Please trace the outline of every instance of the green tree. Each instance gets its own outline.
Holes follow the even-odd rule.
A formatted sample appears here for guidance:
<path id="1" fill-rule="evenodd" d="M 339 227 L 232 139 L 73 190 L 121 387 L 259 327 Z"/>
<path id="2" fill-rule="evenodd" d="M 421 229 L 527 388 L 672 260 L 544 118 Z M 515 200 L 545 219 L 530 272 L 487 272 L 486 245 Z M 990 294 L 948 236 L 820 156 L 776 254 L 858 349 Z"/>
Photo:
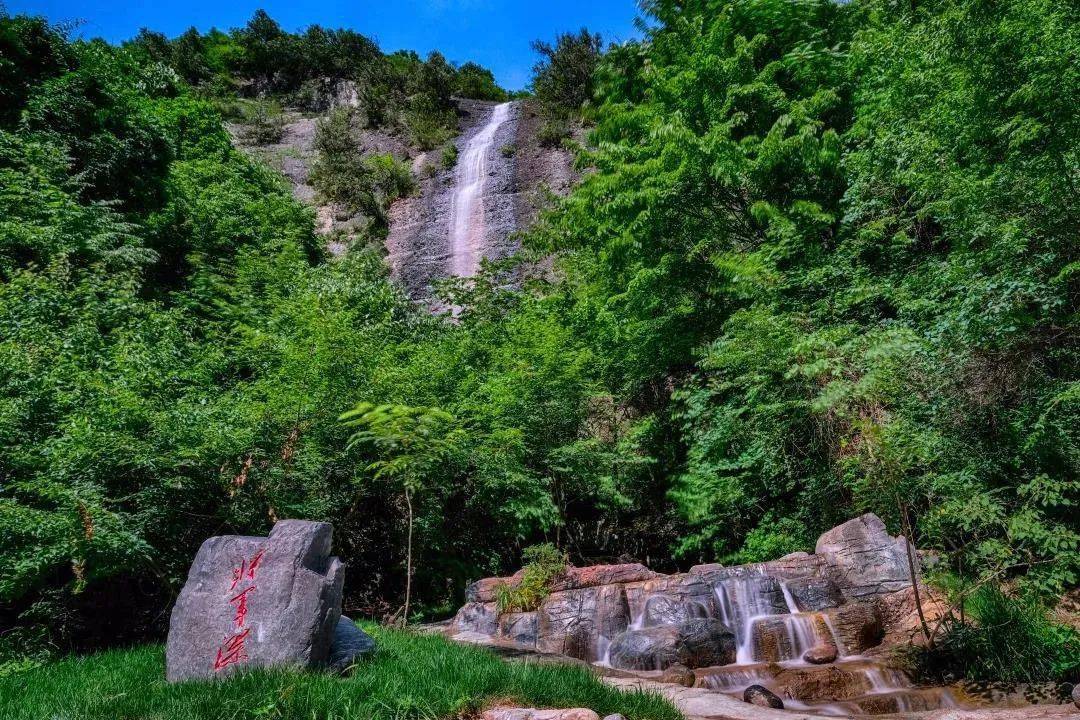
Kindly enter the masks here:
<path id="1" fill-rule="evenodd" d="M 353 430 L 349 445 L 370 445 L 380 457 L 366 467 L 377 481 L 386 481 L 401 489 L 406 505 L 407 519 L 406 580 L 402 622 L 409 623 L 413 558 L 414 499 L 420 494 L 431 491 L 436 483 L 445 482 L 448 476 L 445 465 L 455 463 L 466 438 L 466 430 L 454 416 L 438 408 L 362 403 L 340 417 L 344 426 Z"/>

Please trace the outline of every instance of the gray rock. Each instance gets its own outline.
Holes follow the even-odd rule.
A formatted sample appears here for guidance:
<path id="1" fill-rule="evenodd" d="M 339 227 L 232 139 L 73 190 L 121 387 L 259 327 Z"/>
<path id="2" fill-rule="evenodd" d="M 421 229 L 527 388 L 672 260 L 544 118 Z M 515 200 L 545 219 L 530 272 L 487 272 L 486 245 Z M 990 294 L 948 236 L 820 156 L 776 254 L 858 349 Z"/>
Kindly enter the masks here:
<path id="1" fill-rule="evenodd" d="M 600 586 L 552 593 L 541 604 L 537 611 L 537 649 L 542 652 L 560 654 L 592 662 L 600 659 L 601 638 L 612 638 L 629 626 L 629 612 L 622 584 Z"/>
<path id="2" fill-rule="evenodd" d="M 693 619 L 676 625 L 659 626 L 626 631 L 615 638 L 610 647 L 609 662 L 615 668 L 633 670 L 664 670 L 675 664 L 681 664 L 689 668 L 695 668 L 728 664 L 735 661 L 736 645 L 734 633 L 717 619 Z"/>
<path id="3" fill-rule="evenodd" d="M 670 597 L 665 595 L 656 595 L 646 600 L 644 611 L 644 626 L 648 627 L 679 624 L 688 620 L 698 618 L 706 618 L 710 615 L 708 607 L 700 602 L 689 598 Z"/>
<path id="4" fill-rule="evenodd" d="M 498 628 L 496 604 L 492 602 L 468 602 L 457 613 L 452 623 L 452 629 L 453 633 L 470 632 L 494 636 L 497 632 Z"/>
<path id="5" fill-rule="evenodd" d="M 910 574 L 907 563 L 906 542 L 902 537 L 889 536 L 883 521 L 875 515 L 869 513 L 837 526 L 821 535 L 816 543 L 816 554 L 822 557 L 828 565 L 828 572 L 846 598 L 858 598 L 901 590 L 910 584 Z"/>
<path id="6" fill-rule="evenodd" d="M 500 637 L 510 640 L 516 644 L 535 647 L 537 640 L 537 612 L 516 612 L 502 614 L 498 620 L 498 633 Z"/>
<path id="7" fill-rule="evenodd" d="M 807 577 L 788 581 L 785 585 L 800 612 L 814 612 L 839 606 L 844 603 L 843 595 L 836 583 L 827 578 Z"/>
<path id="8" fill-rule="evenodd" d="M 332 636 L 339 620 L 344 575 L 342 562 L 330 555 L 333 528 L 327 523 L 287 520 L 276 523 L 269 537 L 219 536 L 207 539 L 196 554 L 185 585 L 173 609 L 166 649 L 166 678 L 171 682 L 190 679 L 223 677 L 241 668 L 279 666 L 310 668 L 324 665 L 329 657 Z"/>
<path id="9" fill-rule="evenodd" d="M 662 576 L 652 580 L 625 585 L 626 598 L 631 618 L 640 619 L 640 625 L 646 627 L 676 624 L 694 618 L 715 617 L 715 593 L 712 585 L 697 575 L 682 575 Z"/>
<path id="10" fill-rule="evenodd" d="M 345 671 L 363 657 L 373 654 L 376 649 L 375 641 L 349 618 L 341 615 L 337 623 L 331 644 L 329 663 L 330 668 L 335 671 L 341 673 Z"/>
<path id="11" fill-rule="evenodd" d="M 1075 706 L 1080 709 L 1080 684 L 1076 684 L 1073 688 L 1071 693 L 1071 697 Z"/>
<path id="12" fill-rule="evenodd" d="M 623 714 L 619 713 L 614 713 L 604 717 L 602 720 L 627 720 Z"/>
<path id="13" fill-rule="evenodd" d="M 755 684 L 748 687 L 744 690 L 743 697 L 744 702 L 763 707 L 767 707 L 775 709 L 784 709 L 784 704 L 780 697 L 764 686 Z"/>

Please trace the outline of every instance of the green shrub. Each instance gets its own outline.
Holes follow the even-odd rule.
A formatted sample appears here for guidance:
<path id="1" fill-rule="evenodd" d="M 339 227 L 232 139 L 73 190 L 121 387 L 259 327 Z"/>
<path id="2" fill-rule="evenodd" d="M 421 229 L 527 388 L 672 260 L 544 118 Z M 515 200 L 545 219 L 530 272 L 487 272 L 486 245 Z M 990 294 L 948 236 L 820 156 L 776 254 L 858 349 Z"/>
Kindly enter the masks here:
<path id="1" fill-rule="evenodd" d="M 502 584 L 496 588 L 496 600 L 498 613 L 534 611 L 550 593 L 553 582 L 567 570 L 568 562 L 567 555 L 550 543 L 544 543 L 526 548 L 523 553 L 525 564 L 521 578 L 516 584 Z"/>
<path id="2" fill-rule="evenodd" d="M 500 149 L 500 154 L 505 158 L 512 158 L 516 153 L 516 147 L 511 144 L 504 144 Z"/>
<path id="3" fill-rule="evenodd" d="M 285 122 L 280 104 L 270 100 L 259 100 L 243 106 L 243 119 L 245 124 L 244 137 L 248 142 L 259 145 L 264 145 L 278 142 L 283 138 Z"/>
<path id="4" fill-rule="evenodd" d="M 403 115 L 403 119 L 414 144 L 422 150 L 430 150 L 449 140 L 455 133 L 457 126 L 457 116 L 455 110 L 439 92 L 427 91 L 416 94 L 410 99 L 407 108 Z"/>
<path id="5" fill-rule="evenodd" d="M 441 156 L 441 164 L 444 169 L 451 169 L 456 166 L 459 154 L 456 144 L 451 143 L 444 146 Z"/>
<path id="6" fill-rule="evenodd" d="M 565 117 L 559 116 L 554 116 L 546 119 L 537 133 L 537 139 L 541 146 L 548 147 L 557 147 L 561 146 L 564 140 L 570 137 L 570 123 Z"/>
<path id="7" fill-rule="evenodd" d="M 912 647 L 902 652 L 901 656 L 916 676 L 929 682 L 951 682 L 961 678 L 983 681 L 1018 682 L 1064 681 L 1073 682 L 1080 680 L 1080 633 L 1070 627 L 1053 622 L 1044 607 L 1036 600 L 1009 596 L 996 587 L 988 585 L 978 589 L 964 602 L 967 616 L 963 621 L 951 613 L 942 624 L 942 631 L 933 648 Z"/>

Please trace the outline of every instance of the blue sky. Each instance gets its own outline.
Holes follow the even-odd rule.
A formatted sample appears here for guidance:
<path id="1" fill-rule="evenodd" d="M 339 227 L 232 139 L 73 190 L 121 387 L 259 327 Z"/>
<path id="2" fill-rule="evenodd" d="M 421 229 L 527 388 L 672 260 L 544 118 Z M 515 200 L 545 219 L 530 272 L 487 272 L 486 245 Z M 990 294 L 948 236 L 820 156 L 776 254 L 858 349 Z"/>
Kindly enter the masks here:
<path id="1" fill-rule="evenodd" d="M 521 89 L 528 81 L 534 56 L 529 46 L 531 39 L 551 39 L 557 32 L 587 26 L 610 42 L 637 37 L 632 21 L 638 13 L 635 0 L 360 0 L 349 2 L 333 0 L 257 1 L 167 0 L 0 0 L 11 13 L 43 14 L 53 21 L 84 20 L 81 35 L 117 42 L 130 38 L 143 26 L 174 36 L 193 25 L 204 31 L 214 26 L 224 29 L 243 25 L 257 8 L 264 8 L 289 31 L 315 23 L 330 27 L 349 27 L 376 39 L 384 51 L 411 49 L 423 54 L 437 48 L 454 62 L 473 60 L 493 70 L 499 83 L 510 89 Z"/>

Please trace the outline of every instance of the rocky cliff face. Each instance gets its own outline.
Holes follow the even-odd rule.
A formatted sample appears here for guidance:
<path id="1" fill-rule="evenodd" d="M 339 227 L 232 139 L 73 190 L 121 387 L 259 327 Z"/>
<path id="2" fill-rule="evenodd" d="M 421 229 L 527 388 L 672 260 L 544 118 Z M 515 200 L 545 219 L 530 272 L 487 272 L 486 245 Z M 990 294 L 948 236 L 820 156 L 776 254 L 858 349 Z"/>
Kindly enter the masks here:
<path id="1" fill-rule="evenodd" d="M 460 100 L 461 132 L 456 141 L 457 163 L 446 168 L 435 150 L 415 157 L 413 168 L 421 183 L 418 193 L 395 203 L 390 212 L 390 229 L 387 246 L 393 276 L 415 300 L 430 299 L 435 283 L 451 276 L 469 276 L 475 273 L 481 259 L 500 260 L 519 249 L 515 233 L 528 227 L 544 202 L 545 193 L 566 194 L 574 179 L 571 154 L 566 149 L 541 147 L 536 138 L 538 118 L 528 101 L 513 102 L 501 111 L 499 121 L 493 126 L 497 103 Z M 478 189 L 474 202 L 466 202 L 471 185 Z M 479 183 L 470 171 L 480 168 Z"/>

